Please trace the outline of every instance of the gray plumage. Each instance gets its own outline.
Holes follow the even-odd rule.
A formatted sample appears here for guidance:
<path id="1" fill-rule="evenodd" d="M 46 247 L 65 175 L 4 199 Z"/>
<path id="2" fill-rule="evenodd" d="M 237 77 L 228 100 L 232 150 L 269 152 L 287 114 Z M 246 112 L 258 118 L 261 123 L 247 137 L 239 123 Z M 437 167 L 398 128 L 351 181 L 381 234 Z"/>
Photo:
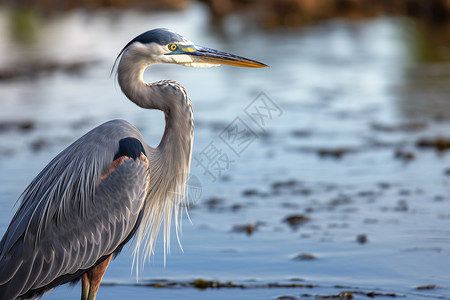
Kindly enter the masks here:
<path id="1" fill-rule="evenodd" d="M 174 81 L 161 81 L 150 84 L 145 83 L 142 78 L 144 70 L 152 63 L 174 63 L 190 66 L 205 66 L 225 63 L 249 67 L 261 67 L 266 65 L 239 57 L 216 51 L 208 57 L 208 49 L 197 46 L 177 34 L 164 29 L 157 29 L 145 33 L 135 38 L 122 50 L 117 70 L 119 84 L 125 95 L 138 106 L 149 109 L 158 109 L 164 112 L 166 125 L 159 147 L 153 148 L 146 144 L 138 129 L 126 121 L 114 120 L 101 125 L 86 134 L 64 150 L 47 165 L 24 191 L 20 198 L 20 205 L 0 243 L 0 300 L 35 298 L 61 284 L 82 279 L 82 299 L 91 300 L 95 299 L 98 287 L 111 257 L 118 254 L 124 245 L 136 234 L 135 258 L 150 257 L 161 224 L 164 219 L 164 246 L 168 249 L 171 219 L 173 213 L 178 234 L 181 211 L 185 205 L 186 187 L 191 157 L 194 127 L 191 102 L 184 88 Z"/>
<path id="2" fill-rule="evenodd" d="M 120 140 L 133 135 L 143 143 L 143 138 L 135 127 L 125 121 L 115 120 L 104 124 L 91 131 L 67 148 L 48 164 L 44 169 L 32 182 L 21 196 L 22 202 L 0 244 L 0 299 L 13 299 L 27 293 L 31 296 L 54 286 L 58 278 L 89 269 L 102 257 L 112 253 L 125 241 L 135 225 L 146 196 L 149 182 L 149 164 L 141 159 L 126 158 L 108 177 L 100 179 L 108 173 Z M 78 279 L 79 275 L 75 277 L 68 277 L 69 281 Z"/>

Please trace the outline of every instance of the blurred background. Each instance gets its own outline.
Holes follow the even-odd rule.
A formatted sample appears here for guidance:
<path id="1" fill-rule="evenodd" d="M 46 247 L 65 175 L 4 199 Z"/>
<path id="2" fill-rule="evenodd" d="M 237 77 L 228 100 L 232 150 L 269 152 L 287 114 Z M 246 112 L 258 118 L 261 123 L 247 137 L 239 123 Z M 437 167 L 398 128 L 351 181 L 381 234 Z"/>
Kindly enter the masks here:
<path id="1" fill-rule="evenodd" d="M 157 146 L 165 127 L 162 112 L 142 110 L 127 100 L 110 74 L 114 60 L 126 43 L 145 30 L 162 27 L 173 30 L 198 44 L 258 60 L 271 67 L 257 70 L 227 67 L 196 69 L 170 65 L 156 65 L 146 70 L 145 79 L 150 82 L 165 79 L 177 80 L 186 88 L 193 102 L 196 127 L 191 174 L 189 219 L 184 217 L 182 241 L 183 253 L 173 236 L 171 252 L 164 268 L 162 240 L 158 240 L 156 254 L 141 273 L 139 283 L 131 269 L 133 245 L 126 247 L 108 269 L 97 299 L 304 299 L 320 297 L 367 298 L 450 299 L 450 158 L 447 152 L 450 146 L 450 0 L 400 0 L 380 1 L 358 0 L 202 0 L 126 1 L 122 0 L 42 1 L 2 0 L 0 7 L 0 233 L 5 231 L 16 209 L 15 201 L 28 184 L 55 155 L 86 132 L 104 122 L 116 118 L 126 119 L 138 127 L 151 145 Z M 250 134 L 245 144 L 235 147 L 224 133 L 234 126 L 244 126 Z M 43 299 L 79 299 L 80 288 L 60 286 Z M 223 159 L 212 162 L 207 170 L 198 162 L 213 145 Z"/>

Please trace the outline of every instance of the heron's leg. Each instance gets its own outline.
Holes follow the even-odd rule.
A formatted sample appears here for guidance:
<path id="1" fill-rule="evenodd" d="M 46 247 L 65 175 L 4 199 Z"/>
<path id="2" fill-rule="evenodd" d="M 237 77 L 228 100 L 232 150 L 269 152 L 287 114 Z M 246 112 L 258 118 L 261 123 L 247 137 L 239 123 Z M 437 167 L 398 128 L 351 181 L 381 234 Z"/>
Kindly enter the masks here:
<path id="1" fill-rule="evenodd" d="M 90 270 L 86 273 L 88 281 L 89 292 L 88 295 L 87 300 L 95 300 L 97 292 L 104 274 L 111 260 L 112 256 L 111 254 L 109 257 L 92 269 Z"/>
<path id="2" fill-rule="evenodd" d="M 90 284 L 89 283 L 89 279 L 87 273 L 86 273 L 82 275 L 82 289 L 81 300 L 87 300 L 88 298 L 89 292 L 89 288 Z"/>

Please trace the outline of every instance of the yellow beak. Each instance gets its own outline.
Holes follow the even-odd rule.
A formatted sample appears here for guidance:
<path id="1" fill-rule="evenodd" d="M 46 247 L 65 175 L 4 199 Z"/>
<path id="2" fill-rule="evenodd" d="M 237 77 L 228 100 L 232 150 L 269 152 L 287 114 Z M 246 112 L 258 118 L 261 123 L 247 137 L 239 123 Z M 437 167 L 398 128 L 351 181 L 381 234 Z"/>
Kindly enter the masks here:
<path id="1" fill-rule="evenodd" d="M 229 65 L 241 67 L 258 68 L 264 68 L 269 66 L 265 64 L 254 60 L 253 60 L 235 55 L 220 51 L 204 47 L 198 46 L 190 46 L 186 47 L 182 47 L 183 54 L 186 54 L 196 56 L 199 61 L 207 63 Z"/>

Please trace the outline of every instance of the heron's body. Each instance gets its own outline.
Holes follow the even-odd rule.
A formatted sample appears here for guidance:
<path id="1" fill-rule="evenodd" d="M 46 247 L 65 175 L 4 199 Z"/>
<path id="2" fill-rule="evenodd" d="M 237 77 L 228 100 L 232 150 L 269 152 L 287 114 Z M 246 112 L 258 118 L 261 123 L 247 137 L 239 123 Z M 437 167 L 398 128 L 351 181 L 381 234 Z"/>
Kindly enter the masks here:
<path id="1" fill-rule="evenodd" d="M 38 297 L 47 291 L 61 284 L 82 279 L 82 299 L 94 300 L 98 287 L 109 262 L 133 236 L 137 235 L 136 253 L 138 257 L 142 241 L 146 244 L 144 256 L 153 252 L 153 246 L 162 220 L 164 219 L 164 241 L 169 237 L 172 211 L 178 221 L 184 198 L 184 192 L 190 164 L 194 128 L 191 102 L 182 86 L 172 81 L 165 81 L 149 84 L 143 83 L 142 74 L 149 64 L 165 62 L 191 65 L 204 62 L 204 58 L 198 62 L 184 57 L 175 50 L 167 51 L 167 43 L 170 47 L 176 43 L 182 49 L 188 41 L 176 34 L 165 30 L 154 30 L 143 34 L 132 41 L 125 47 L 118 68 L 118 79 L 122 90 L 129 99 L 144 108 L 163 110 L 165 115 L 166 127 L 160 144 L 155 148 L 148 146 L 137 128 L 124 120 L 113 120 L 99 126 L 86 134 L 64 150 L 47 165 L 22 194 L 20 206 L 0 243 L 0 300 L 23 299 Z M 249 65 L 251 61 L 231 55 L 234 65 L 238 58 Z"/>
<path id="2" fill-rule="evenodd" d="M 149 163 L 138 151 L 137 144 L 145 145 L 139 131 L 129 123 L 117 120 L 103 124 L 85 135 L 62 152 L 42 171 L 25 192 L 29 199 L 42 199 L 43 201 L 26 201 L 20 208 L 0 244 L 1 253 L 0 268 L 0 299 L 14 299 L 20 296 L 26 297 L 36 295 L 65 282 L 76 280 L 84 273 L 120 249 L 136 229 L 142 216 L 142 206 L 148 189 Z M 120 153 L 120 141 L 131 143 L 128 139 L 132 133 L 135 139 L 134 147 Z M 60 185 L 59 191 L 54 191 L 53 201 L 60 203 L 47 203 L 46 192 L 52 189 L 52 185 Z M 91 185 L 92 189 L 85 195 L 80 194 L 77 186 L 84 183 Z M 120 176 L 128 176 L 127 180 L 111 183 Z M 45 215 L 46 223 L 41 225 L 41 215 Z M 110 212 L 114 212 L 114 218 L 110 217 Z M 125 158 L 122 163 L 114 164 Z M 117 152 L 119 157 L 114 159 Z"/>

